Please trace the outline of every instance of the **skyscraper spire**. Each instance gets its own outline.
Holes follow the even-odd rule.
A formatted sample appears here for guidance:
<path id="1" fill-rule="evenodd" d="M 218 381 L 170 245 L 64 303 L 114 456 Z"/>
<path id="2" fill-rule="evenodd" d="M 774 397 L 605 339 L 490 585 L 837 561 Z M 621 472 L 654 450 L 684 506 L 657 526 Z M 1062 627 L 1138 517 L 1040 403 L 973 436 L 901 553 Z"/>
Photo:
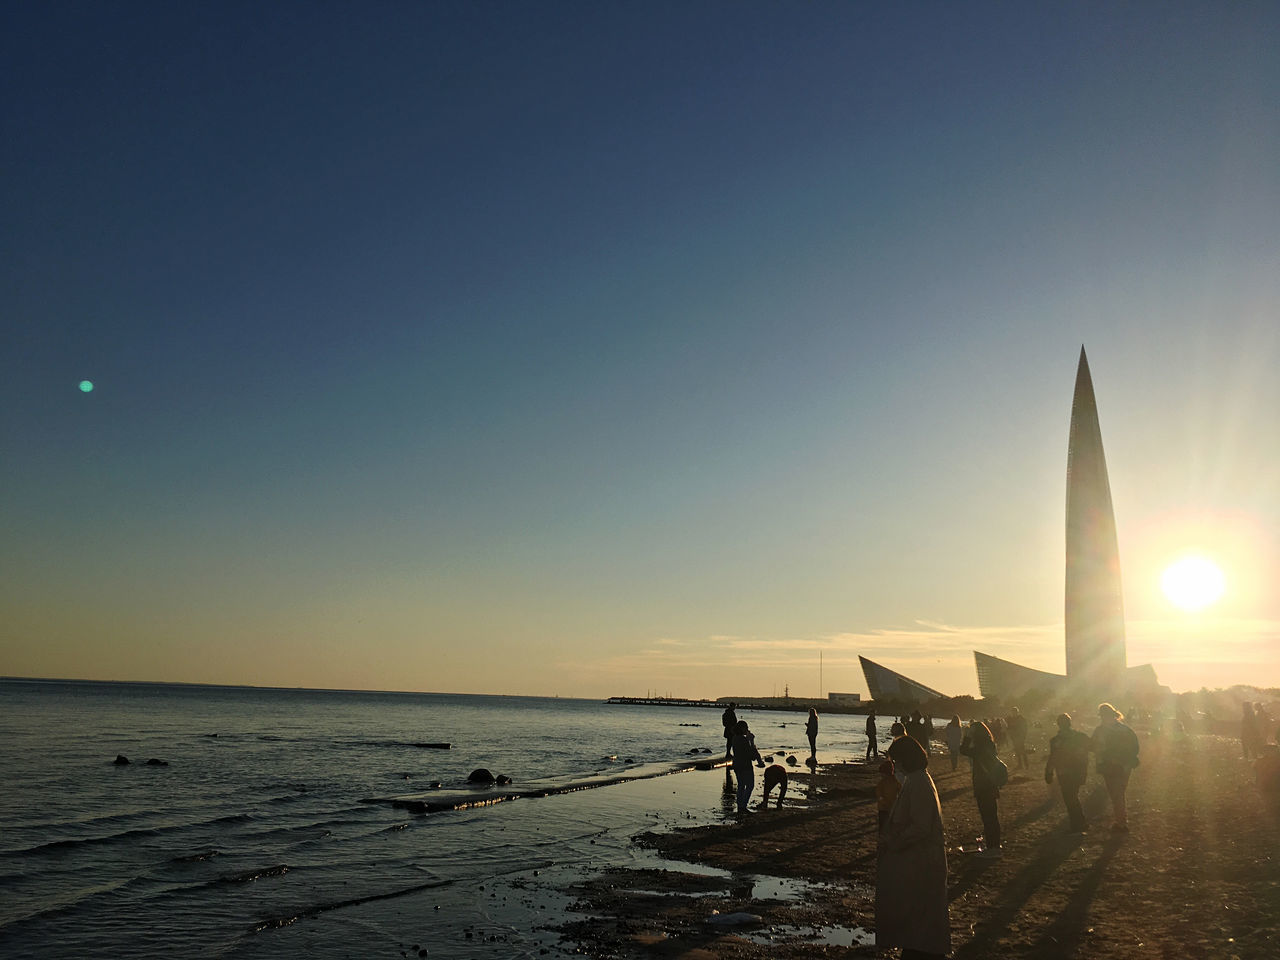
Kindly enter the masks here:
<path id="1" fill-rule="evenodd" d="M 1075 387 L 1068 446 L 1066 524 L 1065 625 L 1066 671 L 1070 684 L 1103 696 L 1122 689 L 1127 662 L 1116 528 L 1094 393 L 1086 354 L 1082 344 Z"/>

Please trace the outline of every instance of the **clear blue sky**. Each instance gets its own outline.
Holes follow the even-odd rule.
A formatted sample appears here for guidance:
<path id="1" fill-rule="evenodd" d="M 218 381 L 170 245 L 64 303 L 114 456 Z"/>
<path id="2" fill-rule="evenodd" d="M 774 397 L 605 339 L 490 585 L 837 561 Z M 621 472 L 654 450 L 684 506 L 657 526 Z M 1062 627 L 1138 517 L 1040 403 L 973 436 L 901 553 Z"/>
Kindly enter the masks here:
<path id="1" fill-rule="evenodd" d="M 1269 4 L 428 3 L 116 4 L 7 4 L 0 19 L 0 199 L 0 674 L 576 695 L 818 693 L 821 650 L 824 690 L 863 690 L 858 652 L 951 691 L 974 692 L 973 647 L 1060 671 L 1065 447 L 1077 351 L 1088 346 L 1117 514 L 1133 663 L 1149 660 L 1175 689 L 1253 679 L 1280 685 L 1280 56 L 1280 8 Z M 1159 594 L 1159 571 L 1188 548 L 1210 553 L 1228 576 L 1223 602 L 1192 618 Z"/>

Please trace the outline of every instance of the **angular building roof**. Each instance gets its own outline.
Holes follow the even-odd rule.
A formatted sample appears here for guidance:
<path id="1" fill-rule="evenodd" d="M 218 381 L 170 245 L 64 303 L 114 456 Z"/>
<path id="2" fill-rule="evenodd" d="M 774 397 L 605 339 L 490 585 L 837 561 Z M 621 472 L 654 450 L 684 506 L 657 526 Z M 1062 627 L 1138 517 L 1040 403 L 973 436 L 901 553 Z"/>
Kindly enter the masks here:
<path id="1" fill-rule="evenodd" d="M 921 702 L 946 697 L 942 693 L 859 655 L 860 662 L 872 701 L 897 700 Z"/>
<path id="2" fill-rule="evenodd" d="M 1041 671 L 974 650 L 974 655 L 981 697 L 1007 701 L 1018 699 L 1033 691 L 1052 696 L 1096 695 L 1097 691 L 1091 683 L 1078 685 L 1065 675 Z M 1126 668 L 1110 680 L 1108 688 L 1111 697 L 1141 698 L 1159 690 L 1159 686 L 1153 666 L 1149 663 Z"/>
<path id="3" fill-rule="evenodd" d="M 1056 693 L 1062 690 L 1067 680 L 1066 676 L 1030 668 L 1016 663 L 979 652 L 974 650 L 974 655 L 980 693 L 985 698 L 1011 699 L 1020 697 L 1033 690 L 1041 690 L 1047 693 Z"/>

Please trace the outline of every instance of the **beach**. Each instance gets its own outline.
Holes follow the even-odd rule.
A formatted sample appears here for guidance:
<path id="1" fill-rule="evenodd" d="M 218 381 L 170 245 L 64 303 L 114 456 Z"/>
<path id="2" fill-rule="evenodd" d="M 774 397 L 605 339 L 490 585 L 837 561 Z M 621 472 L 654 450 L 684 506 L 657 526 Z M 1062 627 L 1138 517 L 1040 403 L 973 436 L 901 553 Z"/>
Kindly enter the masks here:
<path id="1" fill-rule="evenodd" d="M 1061 799 L 1043 780 L 1044 748 L 1031 756 L 1027 770 L 1012 769 L 1012 753 L 1001 752 L 1013 775 L 1000 797 L 1004 858 L 986 861 L 961 852 L 982 832 L 965 759 L 954 773 L 946 756 L 933 753 L 929 764 L 941 799 L 948 852 L 953 958 L 965 958 L 1272 958 L 1280 954 L 1280 832 L 1253 785 L 1252 766 L 1241 758 L 1238 740 L 1215 736 L 1164 737 L 1143 735 L 1141 762 L 1128 787 L 1130 833 L 1113 833 L 1105 790 L 1094 772 L 1081 794 L 1090 824 L 1085 836 L 1069 835 Z M 718 958 L 897 956 L 858 941 L 874 928 L 875 814 L 871 765 L 840 763 L 820 766 L 814 778 L 794 776 L 792 789 L 815 794 L 810 805 L 753 811 L 742 822 L 638 835 L 634 842 L 668 858 L 663 869 L 608 869 L 580 885 L 565 937 L 593 957 L 711 960 Z M 713 918 L 742 913 L 759 917 L 740 926 L 718 926 Z M 762 885 L 760 876 L 793 881 Z"/>

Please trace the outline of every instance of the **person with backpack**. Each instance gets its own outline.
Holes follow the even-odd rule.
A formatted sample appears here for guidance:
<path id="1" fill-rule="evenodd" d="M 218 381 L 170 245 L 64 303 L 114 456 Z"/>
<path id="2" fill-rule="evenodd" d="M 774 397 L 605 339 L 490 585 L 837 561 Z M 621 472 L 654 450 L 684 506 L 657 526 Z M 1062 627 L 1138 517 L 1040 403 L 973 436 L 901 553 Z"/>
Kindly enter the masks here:
<path id="1" fill-rule="evenodd" d="M 1098 712 L 1100 723 L 1093 735 L 1089 749 L 1097 754 L 1096 767 L 1103 779 L 1113 808 L 1113 832 L 1128 832 L 1125 792 L 1131 773 L 1139 764 L 1139 741 L 1134 731 L 1123 722 L 1123 715 L 1110 704 L 1104 702 L 1099 705 Z"/>
<path id="2" fill-rule="evenodd" d="M 996 859 L 1002 856 L 1002 839 L 998 813 L 999 790 L 1008 782 L 1008 769 L 998 756 L 995 743 L 989 728 L 981 721 L 973 721 L 960 747 L 960 753 L 969 756 L 972 761 L 972 780 L 975 799 L 983 823 L 984 833 L 984 848 L 976 855 L 985 859 Z"/>
<path id="3" fill-rule="evenodd" d="M 1089 736 L 1073 729 L 1071 717 L 1064 713 L 1057 717 L 1059 732 L 1050 741 L 1044 776 L 1047 784 L 1052 783 L 1055 773 L 1068 815 L 1068 831 L 1074 833 L 1086 832 L 1087 823 L 1079 798 L 1079 792 L 1087 779 L 1088 759 L 1090 740 Z"/>

